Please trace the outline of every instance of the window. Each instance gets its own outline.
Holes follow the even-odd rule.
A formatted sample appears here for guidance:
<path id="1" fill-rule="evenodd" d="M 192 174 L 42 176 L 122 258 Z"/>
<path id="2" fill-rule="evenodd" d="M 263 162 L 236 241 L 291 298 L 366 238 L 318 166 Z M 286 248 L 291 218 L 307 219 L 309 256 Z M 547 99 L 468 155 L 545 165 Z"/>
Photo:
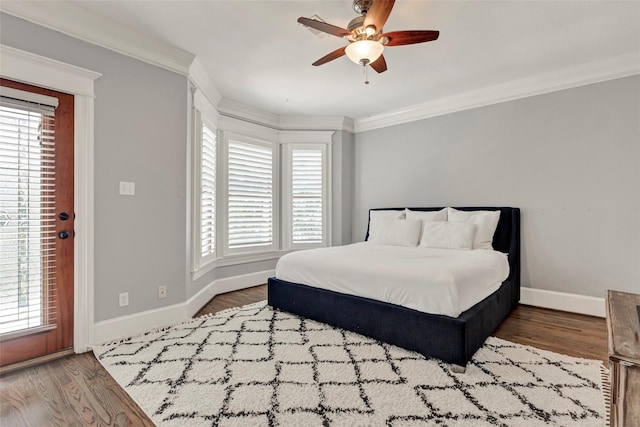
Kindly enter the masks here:
<path id="1" fill-rule="evenodd" d="M 327 150 L 327 144 L 287 144 L 285 150 L 284 179 L 283 183 L 284 195 L 284 237 L 285 245 L 290 249 L 297 249 L 326 246 L 329 244 L 329 236 L 328 214 L 329 204 Z"/>
<path id="2" fill-rule="evenodd" d="M 213 268 L 276 258 L 285 250 L 330 246 L 331 179 L 331 157 L 332 131 L 279 131 L 220 114 L 215 124 L 196 108 L 197 131 L 194 170 L 198 182 L 193 186 L 197 205 L 194 215 L 194 223 L 198 225 L 193 249 L 199 262 L 194 269 L 193 280 L 201 277 Z"/>
<path id="3" fill-rule="evenodd" d="M 215 256 L 216 240 L 216 235 L 215 231 L 216 225 L 216 164 L 217 140 L 215 130 L 210 128 L 206 123 L 202 123 L 201 135 L 202 139 L 200 174 L 201 179 L 200 188 L 201 201 L 200 206 L 200 223 L 201 257 L 204 258 L 211 256 Z"/>
<path id="4" fill-rule="evenodd" d="M 0 337 L 9 338 L 56 327 L 57 263 L 61 264 L 63 260 L 56 252 L 56 170 L 55 110 L 59 99 L 5 87 L 1 87 L 0 105 L 0 208 Z"/>
<path id="5" fill-rule="evenodd" d="M 194 113 L 193 186 L 193 198 L 194 202 L 193 211 L 193 265 L 192 269 L 195 273 L 208 265 L 213 266 L 213 262 L 219 256 L 218 251 L 216 227 L 217 227 L 217 180 L 218 169 L 217 165 L 218 149 L 216 124 L 218 114 L 201 92 L 197 91 L 194 94 Z M 209 271 L 206 269 L 201 272 Z"/>
<path id="6" fill-rule="evenodd" d="M 229 253 L 269 251 L 276 248 L 275 229 L 275 206 L 274 144 L 269 143 L 242 136 L 230 136 L 227 145 L 228 154 L 227 173 L 227 196 L 228 200 L 227 219 L 227 248 Z"/>

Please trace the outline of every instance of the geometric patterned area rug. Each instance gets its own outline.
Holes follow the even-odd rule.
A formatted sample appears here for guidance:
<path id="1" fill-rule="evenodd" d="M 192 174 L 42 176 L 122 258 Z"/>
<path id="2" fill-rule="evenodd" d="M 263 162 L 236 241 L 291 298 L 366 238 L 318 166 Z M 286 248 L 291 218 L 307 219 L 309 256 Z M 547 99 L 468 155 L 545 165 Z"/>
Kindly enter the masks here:
<path id="1" fill-rule="evenodd" d="M 574 358 L 490 337 L 468 365 L 465 373 L 454 373 L 446 363 L 353 333 L 273 309 L 265 301 L 186 322 L 132 338 L 93 348 L 97 359 L 158 426 L 393 426 L 397 427 L 442 425 L 449 426 L 604 426 L 607 422 L 599 361 Z"/>

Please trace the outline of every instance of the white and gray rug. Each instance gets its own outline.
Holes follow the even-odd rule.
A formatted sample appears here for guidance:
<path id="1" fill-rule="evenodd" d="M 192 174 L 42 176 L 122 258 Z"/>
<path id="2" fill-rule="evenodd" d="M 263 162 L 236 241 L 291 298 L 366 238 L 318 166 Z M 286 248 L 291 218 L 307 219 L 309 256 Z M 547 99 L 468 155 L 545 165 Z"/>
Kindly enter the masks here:
<path id="1" fill-rule="evenodd" d="M 570 426 L 602 426 L 607 423 L 601 378 L 601 361 L 572 358 L 490 337 L 461 375 L 452 372 L 447 364 L 353 333 L 272 309 L 262 302 L 152 332 L 117 343 L 96 347 L 93 352 L 107 370 L 158 426 L 431 426 L 528 426 L 547 425 Z"/>

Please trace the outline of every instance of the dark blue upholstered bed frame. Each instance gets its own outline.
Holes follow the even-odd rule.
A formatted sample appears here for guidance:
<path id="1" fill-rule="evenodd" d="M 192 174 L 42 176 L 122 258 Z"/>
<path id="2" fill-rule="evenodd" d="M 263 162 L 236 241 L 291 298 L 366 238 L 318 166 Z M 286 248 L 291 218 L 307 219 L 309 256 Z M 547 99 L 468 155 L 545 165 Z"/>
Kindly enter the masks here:
<path id="1" fill-rule="evenodd" d="M 280 280 L 274 277 L 268 280 L 268 304 L 276 308 L 371 337 L 401 347 L 418 352 L 428 357 L 434 357 L 463 368 L 489 336 L 517 304 L 520 298 L 520 209 L 508 207 L 459 207 L 458 210 L 500 210 L 501 214 L 493 242 L 494 249 L 507 253 L 511 273 L 498 290 L 466 311 L 456 318 L 440 315 L 427 314 L 400 306 L 357 296 L 349 295 Z M 443 208 L 408 208 L 421 211 L 435 211 Z M 405 208 L 384 208 L 400 210 Z"/>

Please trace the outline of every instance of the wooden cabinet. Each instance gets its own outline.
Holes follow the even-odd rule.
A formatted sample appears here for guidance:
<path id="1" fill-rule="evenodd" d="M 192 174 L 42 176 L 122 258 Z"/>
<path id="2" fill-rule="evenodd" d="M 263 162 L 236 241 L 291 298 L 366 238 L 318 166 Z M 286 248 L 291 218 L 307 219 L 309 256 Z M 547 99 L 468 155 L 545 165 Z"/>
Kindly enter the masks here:
<path id="1" fill-rule="evenodd" d="M 636 427 L 640 425 L 640 295 L 609 290 L 607 296 L 606 312 L 611 390 L 610 406 L 611 410 L 611 427 Z"/>

